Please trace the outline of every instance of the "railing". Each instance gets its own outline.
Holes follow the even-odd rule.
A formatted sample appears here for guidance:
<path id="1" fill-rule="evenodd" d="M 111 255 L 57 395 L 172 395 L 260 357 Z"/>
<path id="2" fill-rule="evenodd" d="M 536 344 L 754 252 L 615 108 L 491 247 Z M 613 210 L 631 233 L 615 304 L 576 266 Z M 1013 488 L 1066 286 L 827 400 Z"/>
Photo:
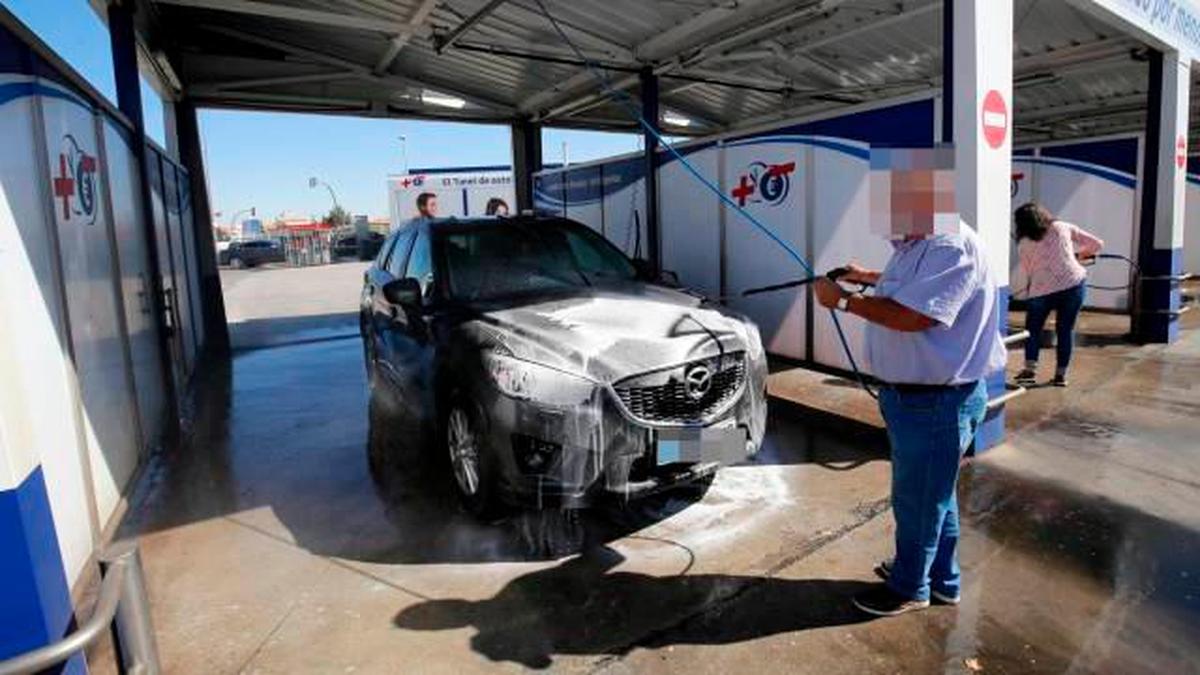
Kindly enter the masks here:
<path id="1" fill-rule="evenodd" d="M 99 595 L 91 617 L 74 632 L 60 641 L 0 662 L 0 675 L 21 675 L 37 673 L 62 663 L 81 652 L 98 639 L 106 628 L 111 628 L 119 672 L 140 675 L 158 675 L 160 669 L 139 552 L 135 542 L 123 542 L 108 548 L 100 558 L 102 578 Z"/>
<path id="2" fill-rule="evenodd" d="M 989 400 L 987 404 L 988 410 L 996 410 L 1010 401 L 1023 395 L 1028 392 L 1027 388 L 1019 385 L 1006 385 L 1006 392 L 995 398 Z M 1024 342 L 1032 337 L 1028 330 L 1023 330 L 1006 336 L 1003 341 L 1006 348 Z"/>

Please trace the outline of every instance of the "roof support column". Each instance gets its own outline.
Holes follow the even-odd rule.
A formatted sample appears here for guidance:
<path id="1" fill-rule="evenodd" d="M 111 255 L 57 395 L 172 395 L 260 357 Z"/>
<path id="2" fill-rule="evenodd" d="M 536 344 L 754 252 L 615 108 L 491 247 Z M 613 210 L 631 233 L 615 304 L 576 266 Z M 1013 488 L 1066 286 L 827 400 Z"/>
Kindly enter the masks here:
<path id="1" fill-rule="evenodd" d="M 1138 263 L 1142 274 L 1133 305 L 1133 339 L 1143 343 L 1172 343 L 1178 338 L 1181 303 L 1180 276 L 1182 272 L 1182 254 L 1190 88 L 1190 62 L 1178 53 L 1151 50 L 1149 62 L 1149 87 L 1146 136 L 1144 146 L 1141 216 L 1138 239 Z"/>
<path id="2" fill-rule="evenodd" d="M 657 134 L 644 129 L 644 175 L 646 210 L 646 230 L 648 259 L 655 273 L 661 271 L 660 230 L 657 172 L 659 143 Z M 660 131 L 659 79 L 649 66 L 641 70 L 639 75 L 643 122 L 652 126 L 655 132 Z"/>
<path id="3" fill-rule="evenodd" d="M 215 251 L 210 202 L 196 107 L 191 98 L 184 98 L 173 105 L 177 133 L 180 163 L 189 171 L 193 218 L 200 282 L 201 299 L 207 345 L 216 352 L 225 353 L 230 348 L 225 310 Z"/>
<path id="4" fill-rule="evenodd" d="M 1012 107 L 1013 0 L 944 0 L 946 10 L 953 3 L 953 14 L 944 26 L 951 34 L 943 37 L 943 46 L 951 62 L 951 79 L 945 82 L 944 95 L 951 101 L 953 114 L 949 121 L 955 150 L 956 180 L 956 202 L 963 221 L 977 231 L 1001 290 L 998 308 L 1001 330 L 1007 331 L 1007 311 L 1009 292 L 1010 206 Z M 1004 414 L 1002 408 L 991 412 L 977 433 L 975 445 L 977 452 L 991 447 L 1003 440 Z M 989 397 L 994 398 L 1005 392 L 1004 374 L 1002 370 L 988 378 Z"/>
<path id="5" fill-rule="evenodd" d="M 137 37 L 133 19 L 134 5 L 128 0 L 108 5 L 108 23 L 119 111 L 132 122 L 134 130 L 134 152 L 139 170 L 144 244 L 147 252 L 149 272 L 148 291 L 155 322 L 167 412 L 164 429 L 167 443 L 173 442 L 179 431 L 179 412 L 171 358 L 170 334 L 162 280 L 161 254 L 158 250 L 147 165 L 145 142 L 145 124 L 143 115 L 137 54 Z"/>
<path id="6" fill-rule="evenodd" d="M 511 128 L 514 187 L 516 199 L 516 213 L 532 211 L 534 207 L 534 189 L 533 174 L 542 169 L 542 125 L 523 118 L 513 122 Z"/>

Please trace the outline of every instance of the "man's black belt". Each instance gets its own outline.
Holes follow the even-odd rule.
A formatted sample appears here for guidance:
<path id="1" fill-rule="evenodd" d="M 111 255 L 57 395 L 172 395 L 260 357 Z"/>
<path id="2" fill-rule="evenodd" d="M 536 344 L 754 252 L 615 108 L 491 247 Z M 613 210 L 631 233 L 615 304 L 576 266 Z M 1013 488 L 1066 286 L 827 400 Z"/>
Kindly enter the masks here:
<path id="1" fill-rule="evenodd" d="M 907 383 L 890 383 L 884 384 L 885 388 L 890 388 L 901 393 L 932 393 L 946 391 L 954 391 L 977 387 L 978 381 L 964 383 L 952 385 L 925 384 Z"/>

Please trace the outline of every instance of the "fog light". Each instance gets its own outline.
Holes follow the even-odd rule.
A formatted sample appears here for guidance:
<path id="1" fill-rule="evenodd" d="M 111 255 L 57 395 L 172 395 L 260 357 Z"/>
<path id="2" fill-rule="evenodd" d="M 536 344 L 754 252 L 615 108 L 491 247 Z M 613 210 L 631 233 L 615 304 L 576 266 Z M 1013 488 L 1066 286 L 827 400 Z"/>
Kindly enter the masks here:
<path id="1" fill-rule="evenodd" d="M 520 472 L 534 474 L 545 473 L 554 462 L 561 451 L 561 444 L 536 438 L 522 434 L 512 434 L 512 446 L 515 459 Z"/>

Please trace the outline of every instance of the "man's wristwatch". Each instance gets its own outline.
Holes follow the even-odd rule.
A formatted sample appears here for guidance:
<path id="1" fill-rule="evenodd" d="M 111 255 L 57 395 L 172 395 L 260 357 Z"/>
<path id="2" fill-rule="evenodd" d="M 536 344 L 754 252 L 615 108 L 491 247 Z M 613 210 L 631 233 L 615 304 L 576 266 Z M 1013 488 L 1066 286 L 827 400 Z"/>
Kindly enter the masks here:
<path id="1" fill-rule="evenodd" d="M 836 303 L 836 308 L 841 311 L 845 312 L 849 312 L 849 304 L 851 299 L 857 297 L 861 297 L 861 294 L 857 293 L 852 293 L 841 296 Z"/>

